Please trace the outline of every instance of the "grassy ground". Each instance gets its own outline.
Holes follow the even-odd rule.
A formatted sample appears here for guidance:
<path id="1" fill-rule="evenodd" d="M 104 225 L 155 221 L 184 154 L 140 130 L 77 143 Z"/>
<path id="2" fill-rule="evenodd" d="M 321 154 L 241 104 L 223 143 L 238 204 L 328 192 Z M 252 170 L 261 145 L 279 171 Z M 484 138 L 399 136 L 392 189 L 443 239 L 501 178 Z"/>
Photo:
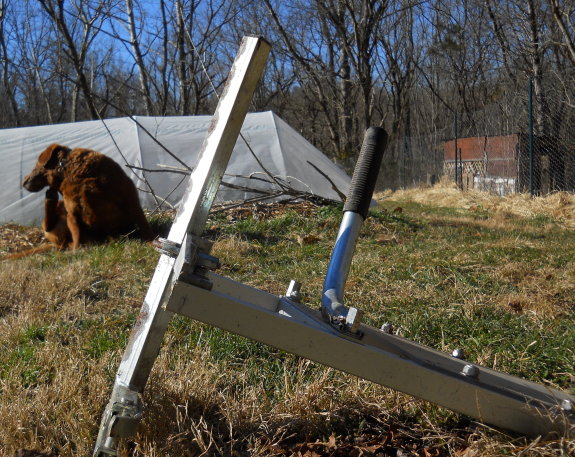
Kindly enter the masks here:
<path id="1" fill-rule="evenodd" d="M 463 194 L 448 188 L 380 195 L 381 204 L 364 225 L 346 288 L 346 302 L 363 310 L 372 326 L 391 321 L 400 335 L 443 351 L 463 347 L 472 361 L 575 393 L 575 236 L 572 197 L 551 196 L 546 200 L 500 199 L 482 194 Z M 575 440 L 534 441 L 483 426 L 465 417 L 399 393 L 181 317 L 173 319 L 143 398 L 147 408 L 138 436 L 120 447 L 122 456 L 422 456 L 562 456 L 575 454 Z M 20 449 L 35 449 L 48 455 L 83 456 L 90 454 L 103 408 L 108 399 L 116 370 L 159 255 L 149 246 L 133 241 L 118 241 L 73 252 L 49 252 L 0 263 L 0 455 L 12 456 Z M 221 274 L 276 294 L 284 294 L 290 279 L 302 281 L 304 302 L 318 307 L 323 280 L 340 219 L 340 208 L 306 206 L 245 208 L 211 216 L 206 235 L 216 242 L 213 252 L 223 263 Z M 37 231 L 6 225 L 0 237 L 0 253 L 38 243 Z"/>

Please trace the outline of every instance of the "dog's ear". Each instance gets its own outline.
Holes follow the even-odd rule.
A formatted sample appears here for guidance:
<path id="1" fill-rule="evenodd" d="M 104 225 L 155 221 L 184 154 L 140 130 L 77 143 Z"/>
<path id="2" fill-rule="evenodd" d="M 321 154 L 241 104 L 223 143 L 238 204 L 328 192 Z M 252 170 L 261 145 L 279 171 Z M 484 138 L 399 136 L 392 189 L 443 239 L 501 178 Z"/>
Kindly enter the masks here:
<path id="1" fill-rule="evenodd" d="M 67 157 L 70 150 L 68 147 L 62 145 L 56 144 L 52 144 L 41 154 L 40 159 L 44 164 L 44 168 L 49 169 L 55 169 L 61 162 L 61 161 Z"/>

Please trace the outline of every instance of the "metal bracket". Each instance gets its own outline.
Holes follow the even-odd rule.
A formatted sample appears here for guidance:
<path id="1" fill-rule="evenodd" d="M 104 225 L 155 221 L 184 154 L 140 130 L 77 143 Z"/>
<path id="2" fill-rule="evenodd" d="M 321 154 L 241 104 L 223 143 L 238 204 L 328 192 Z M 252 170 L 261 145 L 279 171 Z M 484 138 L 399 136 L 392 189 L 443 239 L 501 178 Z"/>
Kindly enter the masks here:
<path id="1" fill-rule="evenodd" d="M 178 280 L 209 290 L 212 288 L 212 284 L 207 277 L 207 272 L 218 269 L 221 265 L 219 259 L 210 255 L 211 250 L 213 243 L 196 235 L 188 234 L 185 241 L 185 247 L 184 262 Z"/>
<path id="2" fill-rule="evenodd" d="M 134 436 L 143 413 L 143 407 L 138 393 L 124 386 L 116 385 L 112 393 L 111 399 L 103 415 L 97 442 L 98 444 L 94 452 L 94 457 L 116 456 L 116 445 L 119 438 Z"/>
<path id="3" fill-rule="evenodd" d="M 334 329 L 348 337 L 354 338 L 359 340 L 364 336 L 360 329 L 361 320 L 363 316 L 363 311 L 353 307 L 347 307 L 337 302 L 332 302 L 337 313 L 337 315 L 332 315 L 327 312 L 325 307 L 322 307 L 322 315 L 325 321 L 329 323 Z"/>
<path id="4" fill-rule="evenodd" d="M 207 272 L 217 270 L 221 265 L 219 259 L 208 254 L 211 250 L 213 243 L 208 240 L 192 234 L 188 234 L 185 240 L 184 259 L 178 280 L 209 290 L 211 290 L 212 285 L 207 278 Z M 177 259 L 181 249 L 181 244 L 169 240 L 164 238 L 159 238 L 153 242 L 155 247 L 160 253 Z"/>
<path id="5" fill-rule="evenodd" d="M 160 237 L 158 237 L 153 241 L 153 245 L 157 251 L 164 255 L 174 258 L 178 257 L 179 252 L 182 244 Z"/>

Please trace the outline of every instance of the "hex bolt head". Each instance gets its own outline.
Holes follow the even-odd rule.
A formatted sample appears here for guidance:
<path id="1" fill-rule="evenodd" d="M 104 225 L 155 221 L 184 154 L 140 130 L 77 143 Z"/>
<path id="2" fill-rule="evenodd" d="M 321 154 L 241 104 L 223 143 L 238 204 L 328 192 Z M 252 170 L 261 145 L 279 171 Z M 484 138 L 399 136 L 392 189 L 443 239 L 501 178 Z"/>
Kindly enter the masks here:
<path id="1" fill-rule="evenodd" d="M 466 364 L 463 369 L 461 373 L 465 376 L 472 378 L 477 378 L 479 374 L 479 368 L 476 366 L 472 364 Z"/>
<path id="2" fill-rule="evenodd" d="M 465 358 L 465 353 L 463 349 L 459 349 L 459 348 L 453 350 L 451 356 L 452 354 L 452 357 L 462 360 L 466 359 Z"/>
<path id="3" fill-rule="evenodd" d="M 561 409 L 566 412 L 571 413 L 573 413 L 573 403 L 568 399 L 563 399 L 561 403 Z"/>
<path id="4" fill-rule="evenodd" d="M 393 328 L 393 324 L 387 322 L 383 324 L 380 329 L 381 331 L 387 334 L 392 334 L 394 329 Z"/>
<path id="5" fill-rule="evenodd" d="M 346 325 L 352 333 L 358 332 L 362 317 L 364 312 L 354 307 L 349 307 L 345 319 L 345 323 Z"/>

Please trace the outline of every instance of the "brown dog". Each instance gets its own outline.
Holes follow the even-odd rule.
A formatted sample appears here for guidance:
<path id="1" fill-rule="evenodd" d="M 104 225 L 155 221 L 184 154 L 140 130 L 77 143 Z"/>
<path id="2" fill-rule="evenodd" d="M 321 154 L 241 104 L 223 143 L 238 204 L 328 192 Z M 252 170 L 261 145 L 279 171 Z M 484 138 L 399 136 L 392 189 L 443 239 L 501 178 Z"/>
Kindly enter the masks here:
<path id="1" fill-rule="evenodd" d="M 109 236 L 125 235 L 137 231 L 142 240 L 152 240 L 154 236 L 140 205 L 136 187 L 117 163 L 107 156 L 91 150 L 78 148 L 73 150 L 58 144 L 53 144 L 40 154 L 36 165 L 30 174 L 25 177 L 22 186 L 32 192 L 37 192 L 47 186 L 45 205 L 45 216 L 43 227 L 47 239 L 59 247 L 77 249 L 81 243 L 105 241 Z M 58 192 L 62 194 L 62 201 L 58 201 Z"/>

